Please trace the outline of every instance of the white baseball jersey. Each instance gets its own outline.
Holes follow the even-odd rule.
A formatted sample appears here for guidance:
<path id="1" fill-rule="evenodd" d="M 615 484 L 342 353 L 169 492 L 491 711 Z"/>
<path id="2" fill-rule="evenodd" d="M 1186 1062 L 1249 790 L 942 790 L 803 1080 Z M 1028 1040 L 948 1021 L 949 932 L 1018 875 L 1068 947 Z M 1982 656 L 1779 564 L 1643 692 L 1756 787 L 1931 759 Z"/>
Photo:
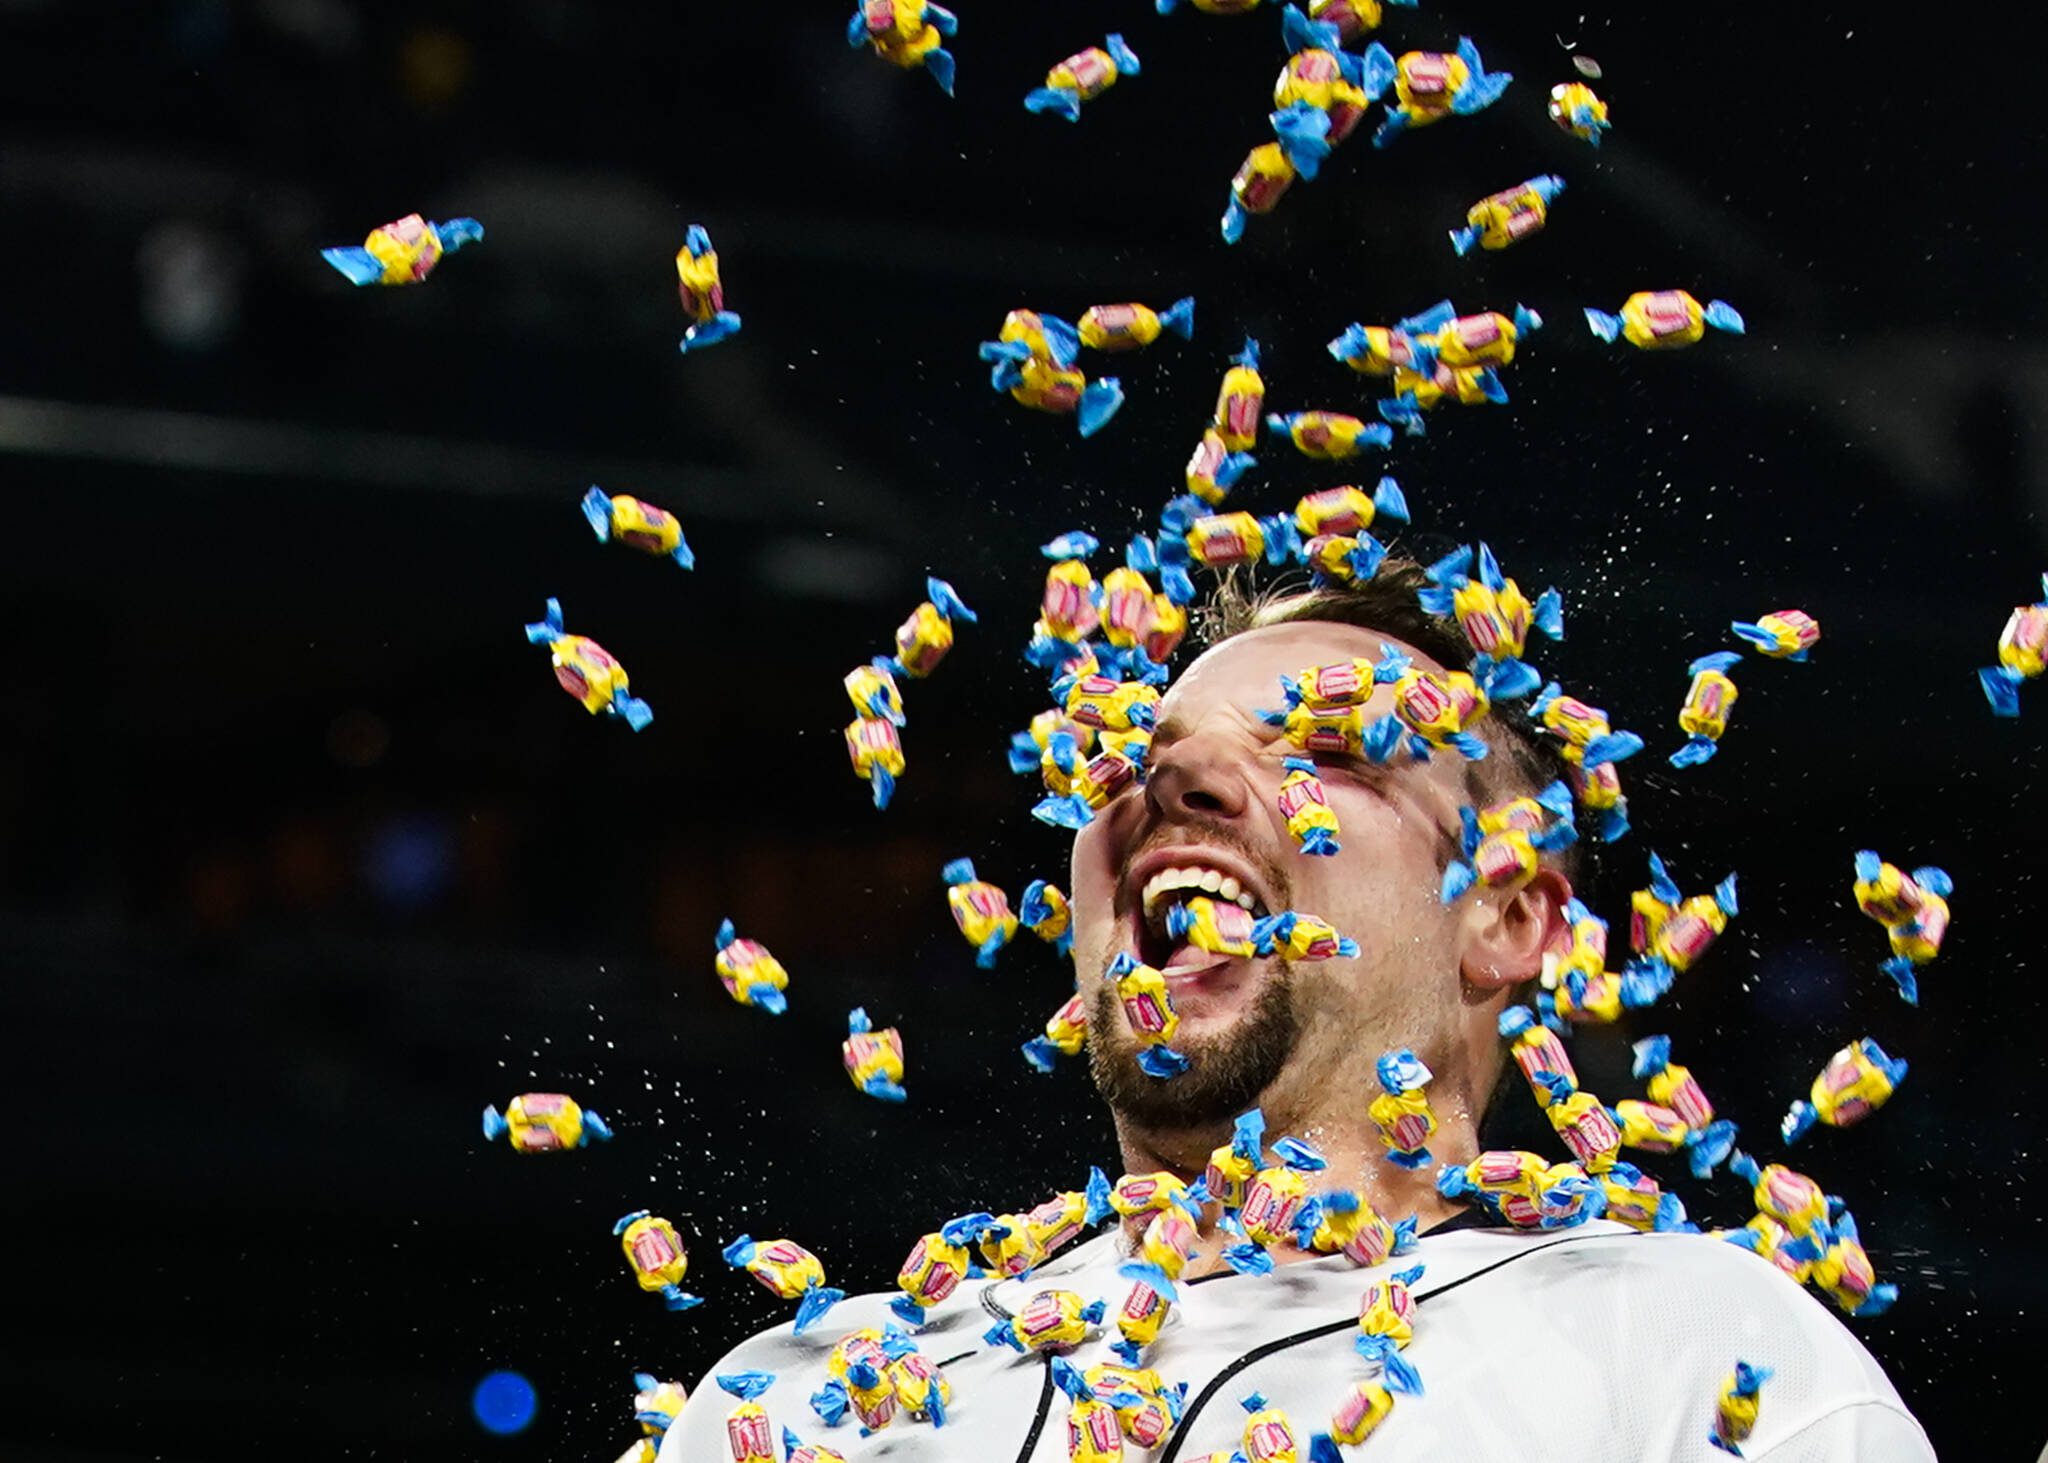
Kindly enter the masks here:
<path id="1" fill-rule="evenodd" d="M 1154 1453 L 1127 1447 L 1131 1463 L 1191 1463 L 1240 1446 L 1250 1393 L 1288 1411 L 1305 1448 L 1353 1382 L 1368 1374 L 1352 1345 L 1364 1281 L 1419 1265 L 1413 1340 L 1405 1351 L 1426 1391 L 1400 1398 L 1377 1432 L 1344 1455 L 1364 1463 L 1441 1463 L 1444 1459 L 1590 1463 L 1709 1463 L 1727 1458 L 1706 1441 L 1720 1390 L 1738 1359 L 1772 1370 L 1744 1457 L 1755 1463 L 1932 1463 L 1933 1448 L 1876 1363 L 1824 1303 L 1754 1254 L 1706 1235 L 1642 1234 L 1609 1220 L 1551 1234 L 1476 1227 L 1468 1215 L 1425 1234 L 1411 1253 L 1364 1271 L 1339 1256 L 1282 1265 L 1265 1277 L 1224 1272 L 1180 1285 L 1181 1301 L 1141 1363 L 1188 1389 L 1182 1423 Z M 713 1373 L 764 1370 L 778 1377 L 762 1398 L 778 1439 L 784 1426 L 859 1463 L 1067 1463 L 1066 1398 L 1053 1384 L 1048 1359 L 983 1342 L 982 1333 L 1047 1288 L 1105 1300 L 1111 1320 L 1131 1282 L 1118 1276 L 1123 1236 L 1114 1230 L 1052 1260 L 1025 1279 L 966 1283 L 930 1316 L 916 1340 L 952 1383 L 953 1399 L 943 1428 L 901 1419 L 864 1439 L 853 1416 L 829 1429 L 808 1406 L 834 1342 L 852 1329 L 889 1323 L 886 1294 L 846 1300 L 801 1338 L 787 1324 L 743 1343 Z M 724 1416 L 735 1401 L 705 1378 L 666 1437 L 658 1463 L 727 1463 Z M 1113 1359 L 1114 1325 L 1070 1354 L 1077 1367 Z"/>

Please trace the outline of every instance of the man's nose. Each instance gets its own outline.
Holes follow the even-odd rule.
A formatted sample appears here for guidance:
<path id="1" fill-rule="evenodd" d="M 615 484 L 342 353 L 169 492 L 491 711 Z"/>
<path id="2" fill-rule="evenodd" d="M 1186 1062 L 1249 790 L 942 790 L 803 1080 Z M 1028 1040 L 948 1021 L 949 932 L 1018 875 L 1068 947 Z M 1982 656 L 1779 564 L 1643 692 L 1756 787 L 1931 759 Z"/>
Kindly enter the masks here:
<path id="1" fill-rule="evenodd" d="M 1146 800 L 1156 815 L 1169 821 L 1197 818 L 1236 820 L 1248 810 L 1253 794 L 1243 756 L 1218 735 L 1198 733 L 1182 737 L 1152 756 L 1145 788 Z"/>

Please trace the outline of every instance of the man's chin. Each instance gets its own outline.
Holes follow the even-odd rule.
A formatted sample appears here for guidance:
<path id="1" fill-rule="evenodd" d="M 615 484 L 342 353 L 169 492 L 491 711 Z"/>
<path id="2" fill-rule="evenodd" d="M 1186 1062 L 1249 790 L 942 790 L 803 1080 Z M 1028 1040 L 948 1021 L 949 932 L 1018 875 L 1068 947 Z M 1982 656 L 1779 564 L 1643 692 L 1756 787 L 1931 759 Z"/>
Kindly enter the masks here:
<path id="1" fill-rule="evenodd" d="M 1156 1078 L 1145 1073 L 1136 1060 L 1143 1049 L 1126 1030 L 1112 988 L 1103 987 L 1091 1012 L 1090 1070 L 1098 1092 L 1119 1117 L 1146 1127 L 1179 1128 L 1227 1122 L 1254 1105 L 1285 1068 L 1299 1036 L 1287 971 L 1276 965 L 1268 975 L 1264 961 L 1231 960 L 1191 978 L 1184 989 L 1169 987 L 1182 1021 L 1171 1046 L 1189 1058 L 1189 1069 L 1172 1078 Z"/>

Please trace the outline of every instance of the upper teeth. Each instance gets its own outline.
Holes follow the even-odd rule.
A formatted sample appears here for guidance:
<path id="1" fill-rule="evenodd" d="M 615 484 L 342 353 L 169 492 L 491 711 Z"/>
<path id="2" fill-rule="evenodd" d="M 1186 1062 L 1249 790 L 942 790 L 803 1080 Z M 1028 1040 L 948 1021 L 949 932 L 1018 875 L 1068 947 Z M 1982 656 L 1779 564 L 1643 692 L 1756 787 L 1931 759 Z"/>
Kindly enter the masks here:
<path id="1" fill-rule="evenodd" d="M 1256 909 L 1256 898 L 1241 886 L 1237 879 L 1212 868 L 1186 866 L 1163 869 L 1147 881 L 1142 893 L 1142 912 L 1148 921 L 1160 916 L 1160 906 L 1168 893 L 1185 890 L 1212 895 L 1237 904 L 1249 912 Z"/>

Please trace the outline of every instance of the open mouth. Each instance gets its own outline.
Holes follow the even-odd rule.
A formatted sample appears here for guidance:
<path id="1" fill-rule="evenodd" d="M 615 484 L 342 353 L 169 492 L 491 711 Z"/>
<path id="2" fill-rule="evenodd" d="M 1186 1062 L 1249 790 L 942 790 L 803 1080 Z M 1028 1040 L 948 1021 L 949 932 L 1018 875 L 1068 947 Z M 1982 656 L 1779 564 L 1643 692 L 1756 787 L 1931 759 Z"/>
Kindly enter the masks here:
<path id="1" fill-rule="evenodd" d="M 1237 876 L 1197 857 L 1189 856 L 1156 869 L 1143 884 L 1137 904 L 1131 913 L 1133 949 L 1140 960 L 1167 975 L 1170 984 L 1180 984 L 1250 956 L 1206 949 L 1196 942 L 1201 935 L 1193 929 L 1169 932 L 1169 914 L 1193 900 L 1206 897 L 1215 907 L 1213 919 L 1218 932 L 1226 936 L 1248 930 L 1249 923 L 1271 913 L 1261 895 Z"/>

